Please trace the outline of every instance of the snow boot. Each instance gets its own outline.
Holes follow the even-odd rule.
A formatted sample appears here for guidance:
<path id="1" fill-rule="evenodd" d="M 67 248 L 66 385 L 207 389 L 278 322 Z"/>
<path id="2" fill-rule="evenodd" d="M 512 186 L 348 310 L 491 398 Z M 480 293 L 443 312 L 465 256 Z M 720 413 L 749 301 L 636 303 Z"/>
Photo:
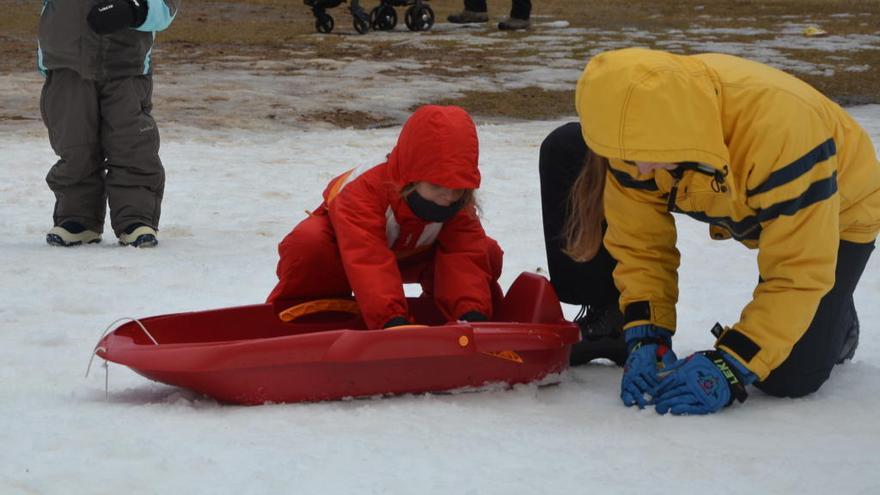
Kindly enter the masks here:
<path id="1" fill-rule="evenodd" d="M 484 23 L 489 21 L 488 12 L 474 12 L 466 9 L 459 13 L 452 14 L 447 17 L 448 22 L 457 24 L 474 23 Z"/>
<path id="2" fill-rule="evenodd" d="M 570 364 L 574 366 L 585 364 L 595 359 L 606 358 L 621 366 L 625 363 L 627 356 L 627 351 L 622 329 L 623 321 L 623 315 L 614 304 L 603 307 L 586 306 L 575 320 L 580 329 L 582 340 L 573 346 L 570 357 Z"/>
<path id="3" fill-rule="evenodd" d="M 509 17 L 501 21 L 498 25 L 498 30 L 526 30 L 530 28 L 530 21 L 527 19 L 522 19 L 513 17 Z"/>
<path id="4" fill-rule="evenodd" d="M 143 248 L 154 247 L 158 244 L 157 231 L 151 227 L 140 223 L 136 223 L 127 227 L 123 233 L 119 235 L 119 244 L 126 246 L 130 245 L 134 247 Z"/>
<path id="5" fill-rule="evenodd" d="M 69 247 L 85 244 L 98 243 L 101 241 L 101 234 L 87 229 L 81 224 L 77 222 L 69 221 L 56 226 L 49 230 L 46 236 L 46 241 L 50 246 Z"/>

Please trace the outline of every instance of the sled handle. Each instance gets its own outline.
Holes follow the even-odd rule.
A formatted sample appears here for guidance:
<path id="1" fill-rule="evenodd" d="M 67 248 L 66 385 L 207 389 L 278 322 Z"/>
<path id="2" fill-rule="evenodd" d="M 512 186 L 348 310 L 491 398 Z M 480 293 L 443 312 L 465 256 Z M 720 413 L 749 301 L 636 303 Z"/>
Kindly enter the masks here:
<path id="1" fill-rule="evenodd" d="M 101 350 L 105 351 L 107 350 L 99 345 L 103 340 L 114 328 L 113 328 L 118 322 L 129 321 L 136 323 L 140 327 L 147 337 L 151 340 L 154 345 L 159 345 L 157 341 L 150 333 L 139 319 L 131 317 L 122 317 L 112 322 L 106 327 L 92 351 L 84 377 L 88 377 L 93 360 L 98 351 Z"/>
<path id="2" fill-rule="evenodd" d="M 280 312 L 278 316 L 283 322 L 289 322 L 308 315 L 323 312 L 337 312 L 350 313 L 354 315 L 359 315 L 360 311 L 356 301 L 344 299 L 336 299 L 328 298 L 309 301 L 292 306 Z"/>

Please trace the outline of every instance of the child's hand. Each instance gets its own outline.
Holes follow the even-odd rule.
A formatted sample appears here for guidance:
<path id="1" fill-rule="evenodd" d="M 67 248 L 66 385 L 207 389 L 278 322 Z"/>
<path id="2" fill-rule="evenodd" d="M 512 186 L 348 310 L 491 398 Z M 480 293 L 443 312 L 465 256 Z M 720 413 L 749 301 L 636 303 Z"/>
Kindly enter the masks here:
<path id="1" fill-rule="evenodd" d="M 129 27 L 137 27 L 143 24 L 146 18 L 148 9 L 146 0 L 107 0 L 93 6 L 87 17 L 87 22 L 93 31 L 101 35 L 110 34 Z"/>
<path id="2" fill-rule="evenodd" d="M 469 311 L 458 318 L 459 321 L 476 322 L 484 322 L 488 321 L 488 317 L 484 314 L 478 311 Z"/>

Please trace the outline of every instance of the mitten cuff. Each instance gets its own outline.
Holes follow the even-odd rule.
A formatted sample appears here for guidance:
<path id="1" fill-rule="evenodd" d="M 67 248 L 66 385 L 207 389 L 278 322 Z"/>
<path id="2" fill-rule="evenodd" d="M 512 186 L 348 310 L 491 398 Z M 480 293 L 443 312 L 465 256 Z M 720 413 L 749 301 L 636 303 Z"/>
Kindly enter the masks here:
<path id="1" fill-rule="evenodd" d="M 634 342 L 645 340 L 660 341 L 668 346 L 671 346 L 672 331 L 650 324 L 631 327 L 624 331 L 624 338 L 629 348 Z"/>
<path id="2" fill-rule="evenodd" d="M 718 350 L 718 351 L 729 365 L 730 365 L 739 376 L 740 380 L 746 385 L 750 385 L 757 380 L 757 375 L 751 371 L 737 359 L 737 358 L 723 350 Z"/>
<path id="3" fill-rule="evenodd" d="M 747 399 L 748 395 L 745 386 L 754 381 L 755 375 L 746 369 L 747 375 L 740 372 L 743 368 L 739 363 L 733 364 L 731 360 L 736 361 L 730 355 L 723 351 L 715 350 L 699 352 L 708 359 L 718 368 L 718 369 L 730 388 L 730 399 L 726 405 L 732 404 L 735 400 L 741 403 Z"/>

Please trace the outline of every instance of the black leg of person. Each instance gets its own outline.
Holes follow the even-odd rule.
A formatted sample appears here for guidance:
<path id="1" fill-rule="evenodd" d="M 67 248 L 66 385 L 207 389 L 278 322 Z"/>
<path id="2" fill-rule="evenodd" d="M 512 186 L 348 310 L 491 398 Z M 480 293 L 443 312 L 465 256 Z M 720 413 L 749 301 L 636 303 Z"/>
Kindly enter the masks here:
<path id="1" fill-rule="evenodd" d="M 858 344 L 859 324 L 852 295 L 874 247 L 874 243 L 864 244 L 841 241 L 837 261 L 835 285 L 822 299 L 813 320 L 805 333 L 794 346 L 788 358 L 763 381 L 755 384 L 759 389 L 771 395 L 783 397 L 801 397 L 816 391 L 829 377 L 833 366 L 852 358 Z"/>
<path id="2" fill-rule="evenodd" d="M 568 210 L 569 191 L 584 165 L 588 150 L 583 140 L 579 123 L 570 123 L 557 128 L 543 141 L 540 151 L 539 167 L 544 235 L 550 280 L 561 301 L 582 306 L 582 310 L 576 319 L 581 329 L 582 341 L 572 348 L 571 365 L 583 364 L 597 358 L 607 358 L 622 366 L 626 359 L 626 349 L 621 330 L 623 319 L 618 307 L 619 293 L 614 285 L 612 273 L 616 263 L 603 246 L 592 260 L 585 262 L 576 262 L 563 252 L 565 241 L 563 232 Z"/>

